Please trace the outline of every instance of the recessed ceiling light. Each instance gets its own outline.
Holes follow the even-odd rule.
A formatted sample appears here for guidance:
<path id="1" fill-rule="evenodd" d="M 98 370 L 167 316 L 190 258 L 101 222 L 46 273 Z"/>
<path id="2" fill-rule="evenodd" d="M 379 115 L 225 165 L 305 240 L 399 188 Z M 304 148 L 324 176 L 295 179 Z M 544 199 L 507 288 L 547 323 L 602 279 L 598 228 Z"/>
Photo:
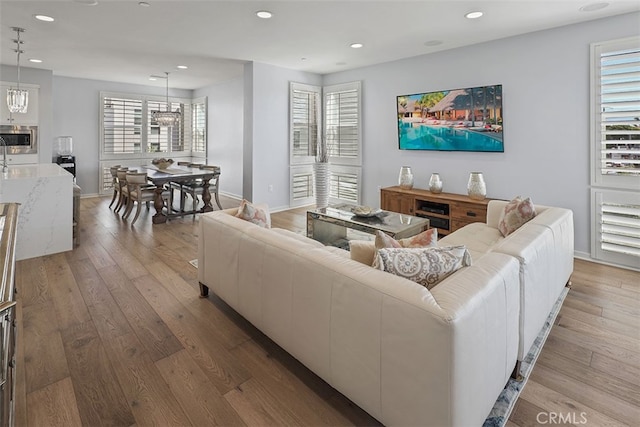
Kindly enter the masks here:
<path id="1" fill-rule="evenodd" d="M 475 19 L 479 18 L 483 16 L 483 12 L 478 11 L 474 11 L 466 14 L 465 15 L 466 18 L 469 19 Z"/>
<path id="2" fill-rule="evenodd" d="M 584 12 L 590 12 L 599 10 L 604 8 L 608 6 L 610 4 L 605 2 L 600 2 L 598 3 L 594 3 L 588 4 L 579 8 L 579 11 Z"/>
<path id="3" fill-rule="evenodd" d="M 425 41 L 425 46 L 437 46 L 442 44 L 444 42 L 441 40 L 431 40 L 426 42 Z"/>
<path id="4" fill-rule="evenodd" d="M 352 43 L 350 46 L 350 47 L 355 49 L 362 48 L 364 45 L 361 43 Z"/>
<path id="5" fill-rule="evenodd" d="M 139 3 L 138 1 L 138 5 L 142 7 L 150 7 L 150 4 L 148 2 L 144 1 L 140 1 Z"/>
<path id="6" fill-rule="evenodd" d="M 156 81 L 157 79 L 156 77 L 152 76 L 150 76 L 149 79 L 151 81 Z"/>
<path id="7" fill-rule="evenodd" d="M 178 65 L 177 68 L 180 69 L 188 69 L 188 66 L 182 65 Z"/>
<path id="8" fill-rule="evenodd" d="M 53 22 L 54 20 L 54 18 L 46 15 L 42 15 L 38 14 L 40 15 L 34 15 L 35 18 L 41 21 L 48 22 Z"/>
<path id="9" fill-rule="evenodd" d="M 74 0 L 74 2 L 87 6 L 94 6 L 98 4 L 98 1 L 94 0 Z"/>
<path id="10" fill-rule="evenodd" d="M 43 61 L 39 59 L 33 58 L 29 59 L 30 62 L 35 63 L 42 63 Z"/>
<path id="11" fill-rule="evenodd" d="M 272 17 L 274 15 L 270 12 L 265 10 L 261 10 L 256 12 L 256 15 L 260 18 L 264 19 L 268 19 Z"/>

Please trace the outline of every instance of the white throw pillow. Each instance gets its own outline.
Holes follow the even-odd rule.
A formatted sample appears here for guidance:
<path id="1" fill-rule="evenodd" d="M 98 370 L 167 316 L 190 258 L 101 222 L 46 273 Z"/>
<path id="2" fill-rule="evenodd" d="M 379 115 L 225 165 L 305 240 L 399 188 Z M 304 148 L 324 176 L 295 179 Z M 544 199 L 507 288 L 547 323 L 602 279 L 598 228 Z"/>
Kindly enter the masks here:
<path id="1" fill-rule="evenodd" d="M 471 257 L 465 246 L 414 248 L 384 248 L 378 250 L 372 267 L 409 279 L 430 289 L 460 268 L 471 265 Z"/>

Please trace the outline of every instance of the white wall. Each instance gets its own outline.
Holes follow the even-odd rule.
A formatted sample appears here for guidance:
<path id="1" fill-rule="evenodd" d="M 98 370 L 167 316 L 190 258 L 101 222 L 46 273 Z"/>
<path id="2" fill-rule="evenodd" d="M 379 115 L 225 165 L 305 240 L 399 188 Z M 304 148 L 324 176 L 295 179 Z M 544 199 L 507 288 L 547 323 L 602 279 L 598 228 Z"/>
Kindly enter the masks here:
<path id="1" fill-rule="evenodd" d="M 217 165 L 221 167 L 221 175 L 219 183 L 221 193 L 241 198 L 243 193 L 243 169 L 242 165 L 243 159 L 243 89 L 244 84 L 242 76 L 235 79 L 219 84 L 194 91 L 194 98 L 206 96 L 208 100 L 208 163 Z"/>
<path id="2" fill-rule="evenodd" d="M 253 124 L 250 129 L 251 135 L 245 134 L 245 148 L 251 149 L 251 174 L 245 173 L 245 178 L 250 177 L 251 181 L 250 196 L 254 202 L 266 202 L 273 209 L 288 208 L 290 199 L 289 154 L 289 82 L 296 82 L 320 86 L 321 76 L 316 74 L 296 71 L 256 62 L 245 66 L 245 79 L 250 79 L 250 83 L 244 82 L 252 93 L 245 93 L 245 102 L 251 103 L 251 108 L 245 108 L 245 133 L 249 122 Z M 273 192 L 269 191 L 269 186 L 273 186 Z"/>
<path id="3" fill-rule="evenodd" d="M 483 171 L 490 198 L 509 199 L 517 195 L 530 196 L 535 203 L 566 207 L 574 211 L 576 251 L 588 253 L 590 242 L 589 162 L 590 146 L 589 135 L 590 43 L 637 35 L 639 31 L 640 14 L 635 13 L 525 35 L 324 76 L 324 85 L 361 80 L 363 97 L 363 200 L 365 204 L 379 206 L 379 186 L 397 185 L 397 175 L 402 164 L 412 166 L 417 188 L 426 188 L 430 173 L 439 172 L 446 192 L 465 193 L 469 171 Z M 428 152 L 402 151 L 397 149 L 396 99 L 398 95 L 495 84 L 503 84 L 504 130 L 505 153 Z"/>
<path id="4" fill-rule="evenodd" d="M 72 136 L 74 154 L 76 158 L 76 182 L 82 189 L 82 195 L 98 194 L 99 189 L 99 163 L 100 95 L 101 91 L 148 95 L 166 95 L 166 88 L 160 87 L 125 84 L 113 82 L 53 76 L 53 134 L 49 147 L 56 136 Z M 193 91 L 189 90 L 171 89 L 168 95 L 178 97 L 191 98 Z M 51 150 L 48 158 L 40 160 L 44 162 L 51 162 Z"/>

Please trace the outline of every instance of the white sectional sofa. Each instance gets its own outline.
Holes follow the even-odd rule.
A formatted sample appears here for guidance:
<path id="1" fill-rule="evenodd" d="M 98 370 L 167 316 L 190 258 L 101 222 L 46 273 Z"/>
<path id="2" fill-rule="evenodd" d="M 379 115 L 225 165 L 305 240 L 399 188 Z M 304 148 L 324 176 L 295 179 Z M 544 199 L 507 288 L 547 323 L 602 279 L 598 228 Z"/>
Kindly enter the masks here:
<path id="1" fill-rule="evenodd" d="M 499 252 L 488 253 L 444 280 L 430 290 L 409 280 L 372 268 L 350 259 L 348 254 L 285 230 L 263 228 L 233 216 L 235 209 L 202 214 L 200 221 L 198 272 L 202 296 L 208 295 L 209 288 L 239 313 L 307 367 L 385 425 L 412 426 L 479 426 L 483 423 L 508 380 L 516 363 L 519 339 L 520 289 L 520 264 L 515 257 Z"/>
<path id="2" fill-rule="evenodd" d="M 526 355 L 573 271 L 573 218 L 571 210 L 537 205 L 537 216 L 504 238 L 498 230 L 499 217 L 507 202 L 490 201 L 487 222 L 470 224 L 439 240 L 441 246 L 465 244 L 472 256 L 473 264 L 456 272 L 429 290 L 411 281 L 351 260 L 347 251 L 329 247 L 286 230 L 263 228 L 235 217 L 236 209 L 214 212 L 201 216 L 199 242 L 199 278 L 202 296 L 207 296 L 209 288 L 254 325 L 310 369 L 385 425 L 414 426 L 478 426 L 482 424 L 509 378 Z"/>
<path id="3" fill-rule="evenodd" d="M 475 261 L 488 253 L 501 253 L 509 255 L 517 259 L 520 265 L 520 317 L 519 322 L 518 371 L 520 363 L 524 359 L 542 328 L 553 306 L 568 283 L 573 270 L 574 242 L 573 213 L 569 209 L 535 205 L 536 216 L 505 238 L 498 229 L 500 216 L 508 202 L 493 200 L 488 203 L 487 219 L 486 223 L 472 223 L 439 240 L 438 244 L 443 246 L 462 244 L 466 245 Z"/>

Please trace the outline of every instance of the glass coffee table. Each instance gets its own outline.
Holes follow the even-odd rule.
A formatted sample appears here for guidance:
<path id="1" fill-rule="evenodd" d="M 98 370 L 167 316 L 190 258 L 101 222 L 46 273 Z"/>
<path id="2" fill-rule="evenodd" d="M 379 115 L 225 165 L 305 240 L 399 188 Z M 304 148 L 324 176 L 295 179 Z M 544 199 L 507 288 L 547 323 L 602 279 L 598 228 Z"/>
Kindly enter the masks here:
<path id="1" fill-rule="evenodd" d="M 307 211 L 307 236 L 326 245 L 348 248 L 348 241 L 356 239 L 363 240 L 373 240 L 375 232 L 379 230 L 397 239 L 413 236 L 429 228 L 429 219 L 387 211 L 381 211 L 377 215 L 368 217 L 356 216 L 351 211 L 352 205 L 336 205 L 314 210 Z"/>

